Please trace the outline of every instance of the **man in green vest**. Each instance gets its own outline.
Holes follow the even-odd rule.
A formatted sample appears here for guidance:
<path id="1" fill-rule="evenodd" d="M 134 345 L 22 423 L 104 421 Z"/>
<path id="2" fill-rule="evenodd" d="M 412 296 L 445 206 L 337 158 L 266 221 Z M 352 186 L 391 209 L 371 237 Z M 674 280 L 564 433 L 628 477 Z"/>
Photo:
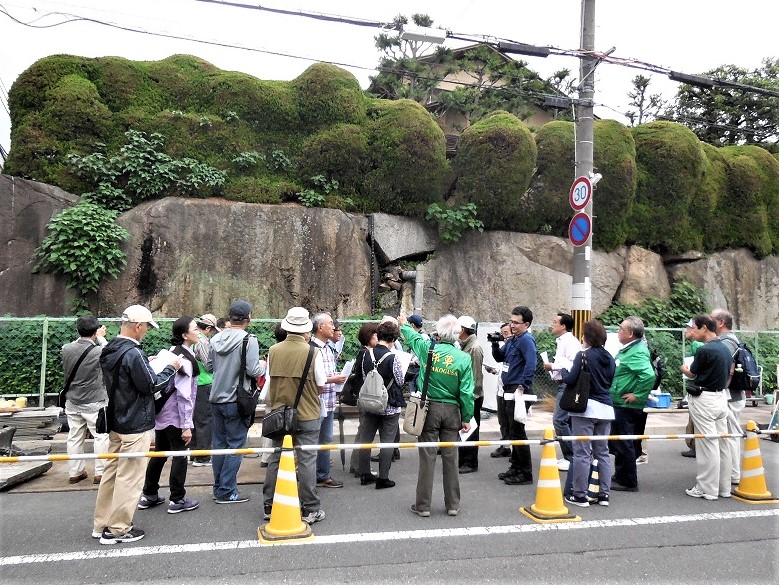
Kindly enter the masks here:
<path id="1" fill-rule="evenodd" d="M 629 316 L 620 324 L 617 335 L 623 346 L 618 352 L 615 358 L 617 366 L 610 391 L 615 413 L 611 431 L 612 435 L 632 435 L 645 426 L 646 416 L 644 409 L 655 379 L 655 374 L 652 366 L 648 347 L 644 339 L 645 328 L 642 320 L 636 316 Z M 610 443 L 615 456 L 615 470 L 611 489 L 617 491 L 638 491 L 635 442 L 631 440 L 617 440 Z"/>
<path id="2" fill-rule="evenodd" d="M 198 342 L 194 345 L 193 350 L 197 359 L 200 372 L 197 379 L 197 395 L 193 414 L 194 432 L 190 446 L 191 450 L 204 450 L 211 449 L 212 434 L 211 429 L 211 420 L 212 416 L 210 400 L 211 386 L 213 379 L 213 374 L 205 369 L 205 362 L 208 356 L 210 337 L 221 330 L 217 325 L 217 318 L 212 314 L 207 313 L 196 320 L 198 331 Z M 196 467 L 212 465 L 210 456 L 200 457 L 192 457 L 192 465 Z"/>

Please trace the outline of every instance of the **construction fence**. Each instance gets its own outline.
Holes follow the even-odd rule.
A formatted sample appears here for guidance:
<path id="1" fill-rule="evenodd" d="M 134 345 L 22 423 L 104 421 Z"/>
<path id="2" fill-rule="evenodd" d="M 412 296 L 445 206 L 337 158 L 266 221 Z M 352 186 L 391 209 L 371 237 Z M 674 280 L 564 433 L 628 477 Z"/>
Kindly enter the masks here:
<path id="1" fill-rule="evenodd" d="M 6 398 L 26 396 L 31 406 L 53 404 L 57 393 L 64 383 L 61 361 L 61 346 L 78 338 L 74 317 L 40 317 L 30 318 L 0 317 L 0 395 Z M 685 355 L 689 354 L 689 343 L 684 339 L 684 329 L 648 328 L 647 335 L 650 345 L 665 360 L 667 375 L 661 388 L 677 397 L 683 396 L 683 382 L 678 370 Z M 735 332 L 752 350 L 763 373 L 761 393 L 766 394 L 777 389 L 777 364 L 779 360 L 779 331 L 744 331 Z M 160 329 L 151 329 L 143 341 L 143 348 L 150 355 L 170 346 L 172 318 L 159 318 Z M 345 340 L 342 356 L 343 361 L 353 359 L 359 351 L 357 333 L 361 325 L 370 320 L 340 320 Z M 248 332 L 257 335 L 263 355 L 275 341 L 273 335 L 278 319 L 253 319 Z M 534 388 L 539 396 L 555 394 L 557 385 L 543 369 L 543 364 L 539 357 Z M 546 351 L 551 358 L 555 351 L 554 337 L 547 329 L 534 325 L 533 334 L 536 339 L 539 352 Z M 107 339 L 119 334 L 120 318 L 102 318 L 100 322 L 107 326 Z M 606 328 L 613 332 L 617 328 Z"/>

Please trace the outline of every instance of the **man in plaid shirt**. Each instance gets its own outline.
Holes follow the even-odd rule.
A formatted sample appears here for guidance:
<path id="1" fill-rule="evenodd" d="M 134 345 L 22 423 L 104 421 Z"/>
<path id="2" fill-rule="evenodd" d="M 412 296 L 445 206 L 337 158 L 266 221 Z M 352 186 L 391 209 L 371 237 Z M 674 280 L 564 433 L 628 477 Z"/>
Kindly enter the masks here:
<path id="1" fill-rule="evenodd" d="M 332 346 L 328 341 L 334 337 L 334 322 L 332 316 L 328 313 L 323 312 L 315 315 L 312 320 L 313 328 L 311 343 L 320 349 L 324 364 L 327 379 L 323 390 L 320 394 L 320 400 L 322 408 L 322 414 L 319 438 L 319 444 L 323 445 L 331 443 L 333 438 L 334 414 L 336 406 L 336 397 L 335 386 L 344 383 L 345 377 L 338 374 L 336 359 L 336 354 Z M 331 478 L 331 453 L 327 451 L 319 451 L 317 455 L 316 477 L 318 487 L 333 488 L 343 488 L 343 483 Z"/>

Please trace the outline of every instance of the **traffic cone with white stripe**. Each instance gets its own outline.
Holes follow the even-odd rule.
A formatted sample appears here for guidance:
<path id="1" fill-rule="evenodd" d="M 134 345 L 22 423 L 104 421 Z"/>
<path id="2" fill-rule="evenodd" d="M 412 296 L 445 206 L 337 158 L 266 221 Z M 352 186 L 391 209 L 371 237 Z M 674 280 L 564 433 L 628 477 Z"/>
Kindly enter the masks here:
<path id="1" fill-rule="evenodd" d="M 285 435 L 283 442 L 272 505 L 270 522 L 258 528 L 258 537 L 261 544 L 282 544 L 290 542 L 312 541 L 314 537 L 310 526 L 302 521 L 295 466 L 293 444 L 291 435 Z"/>
<path id="2" fill-rule="evenodd" d="M 768 490 L 759 446 L 759 440 L 756 433 L 757 427 L 755 421 L 749 420 L 746 425 L 746 436 L 742 458 L 740 485 L 731 493 L 734 498 L 749 504 L 772 504 L 779 503 Z"/>
<path id="3" fill-rule="evenodd" d="M 529 507 L 523 507 L 518 510 L 535 522 L 544 523 L 581 521 L 580 517 L 570 514 L 568 509 L 564 504 L 559 472 L 557 462 L 554 439 L 555 435 L 552 427 L 547 427 L 544 432 L 544 443 L 542 447 L 540 468 L 535 503 Z"/>
<path id="4" fill-rule="evenodd" d="M 597 502 L 600 490 L 599 485 L 598 459 L 592 459 L 591 466 L 586 496 L 590 502 Z"/>

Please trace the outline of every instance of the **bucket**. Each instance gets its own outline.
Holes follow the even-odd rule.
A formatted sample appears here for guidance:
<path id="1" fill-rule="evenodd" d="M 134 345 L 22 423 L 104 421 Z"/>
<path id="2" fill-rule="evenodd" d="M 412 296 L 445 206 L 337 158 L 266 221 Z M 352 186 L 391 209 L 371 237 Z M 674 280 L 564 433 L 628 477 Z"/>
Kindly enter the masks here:
<path id="1" fill-rule="evenodd" d="M 768 394 L 764 396 L 765 402 L 768 405 L 772 405 L 774 402 L 774 394 Z"/>

